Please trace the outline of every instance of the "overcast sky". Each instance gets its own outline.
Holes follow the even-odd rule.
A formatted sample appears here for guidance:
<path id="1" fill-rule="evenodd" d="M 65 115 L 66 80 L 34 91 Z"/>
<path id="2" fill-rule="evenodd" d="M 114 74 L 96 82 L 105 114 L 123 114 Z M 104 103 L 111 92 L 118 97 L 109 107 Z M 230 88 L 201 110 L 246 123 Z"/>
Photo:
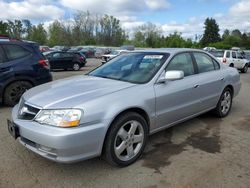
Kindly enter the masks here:
<path id="1" fill-rule="evenodd" d="M 243 32 L 250 32 L 250 0 L 53 0 L 18 0 L 14 1 L 8 0 L 0 0 L 0 19 L 4 20 L 9 19 L 30 19 L 34 24 L 41 22 L 45 23 L 45 25 L 56 19 L 61 20 L 73 19 L 75 10 L 89 11 L 95 13 L 114 15 L 122 21 L 123 28 L 129 31 L 133 28 L 146 22 L 151 22 L 162 27 L 164 34 L 172 33 L 175 31 L 181 32 L 186 37 L 194 37 L 195 34 L 201 34 L 203 31 L 203 24 L 206 17 L 212 17 L 216 19 L 220 27 L 222 33 L 226 28 L 231 30 L 235 29 L 239 29 Z"/>

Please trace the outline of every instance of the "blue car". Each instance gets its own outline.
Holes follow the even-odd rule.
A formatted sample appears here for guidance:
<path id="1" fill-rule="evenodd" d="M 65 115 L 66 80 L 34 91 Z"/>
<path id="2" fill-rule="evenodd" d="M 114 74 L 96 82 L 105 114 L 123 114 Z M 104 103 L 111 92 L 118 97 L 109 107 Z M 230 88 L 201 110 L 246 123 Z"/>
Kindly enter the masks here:
<path id="1" fill-rule="evenodd" d="M 18 103 L 20 98 L 25 91 L 33 87 L 47 82 L 52 81 L 52 76 L 50 72 L 50 68 L 48 60 L 39 52 L 39 47 L 36 43 L 23 41 L 19 40 L 13 40 L 7 37 L 0 36 L 0 102 L 8 106 L 13 106 Z"/>

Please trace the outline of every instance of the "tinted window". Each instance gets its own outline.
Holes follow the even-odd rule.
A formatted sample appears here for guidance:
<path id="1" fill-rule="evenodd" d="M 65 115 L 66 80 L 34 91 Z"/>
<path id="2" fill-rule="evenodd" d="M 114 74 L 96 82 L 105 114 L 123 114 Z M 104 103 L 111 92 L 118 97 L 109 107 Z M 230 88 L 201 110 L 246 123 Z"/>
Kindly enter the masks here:
<path id="1" fill-rule="evenodd" d="M 4 63 L 4 53 L 0 45 L 0 64 L 3 63 Z"/>
<path id="2" fill-rule="evenodd" d="M 31 54 L 29 51 L 20 46 L 16 45 L 3 45 L 4 48 L 8 59 L 10 60 L 14 60 L 17 59 L 22 58 Z"/>
<path id="3" fill-rule="evenodd" d="M 55 53 L 51 56 L 54 58 L 60 58 L 61 57 L 61 53 Z"/>
<path id="4" fill-rule="evenodd" d="M 236 52 L 232 52 L 232 58 L 236 58 Z"/>
<path id="5" fill-rule="evenodd" d="M 188 53 L 184 53 L 182 54 L 176 55 L 170 62 L 167 67 L 166 70 L 166 71 L 175 70 L 179 70 L 184 72 L 184 76 L 186 76 L 193 75 L 194 73 L 194 69 L 192 59 L 190 54 Z"/>
<path id="6" fill-rule="evenodd" d="M 194 53 L 195 60 L 196 60 L 199 72 L 200 73 L 207 72 L 215 70 L 213 60 L 212 62 L 212 58 L 207 55 L 203 53 Z"/>
<path id="7" fill-rule="evenodd" d="M 74 54 L 72 53 L 64 53 L 60 55 L 64 58 L 72 58 Z"/>
<path id="8" fill-rule="evenodd" d="M 230 58 L 230 52 L 228 50 L 226 53 L 226 58 Z"/>

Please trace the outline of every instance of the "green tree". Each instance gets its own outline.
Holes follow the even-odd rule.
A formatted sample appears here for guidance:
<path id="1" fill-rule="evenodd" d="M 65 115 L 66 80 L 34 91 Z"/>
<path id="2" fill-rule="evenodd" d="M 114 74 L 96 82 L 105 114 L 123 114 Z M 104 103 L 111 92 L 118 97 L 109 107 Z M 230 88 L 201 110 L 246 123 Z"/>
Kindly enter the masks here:
<path id="1" fill-rule="evenodd" d="M 120 20 L 112 16 L 106 15 L 104 15 L 100 20 L 100 28 L 98 33 L 96 34 L 99 35 L 100 41 L 103 45 L 110 46 L 117 46 L 122 45 L 126 38 L 126 35 L 124 31 L 123 31 L 121 27 Z"/>
<path id="2" fill-rule="evenodd" d="M 215 19 L 211 18 L 207 18 L 204 23 L 205 27 L 204 33 L 202 38 L 201 41 L 200 41 L 203 46 L 207 46 L 210 44 L 208 43 L 213 43 L 221 41 L 221 40 L 219 32 L 219 25 L 217 24 Z"/>
<path id="3" fill-rule="evenodd" d="M 185 45 L 186 41 L 181 37 L 181 33 L 175 32 L 174 33 L 169 35 L 166 39 L 166 45 L 167 47 L 176 48 L 185 47 Z"/>
<path id="4" fill-rule="evenodd" d="M 236 29 L 232 31 L 231 35 L 237 37 L 241 38 L 242 34 L 241 34 L 240 30 Z"/>
<path id="5" fill-rule="evenodd" d="M 0 35 L 8 35 L 8 30 L 7 32 L 8 28 L 8 24 L 6 22 L 0 21 Z"/>
<path id="6" fill-rule="evenodd" d="M 30 40 L 30 37 L 32 29 L 32 24 L 30 20 L 24 19 L 26 20 L 22 20 L 23 26 L 23 31 L 26 39 L 29 40 Z"/>
<path id="7" fill-rule="evenodd" d="M 222 40 L 224 40 L 228 37 L 230 36 L 230 32 L 227 28 L 225 31 L 224 29 L 224 32 L 222 36 Z"/>
<path id="8" fill-rule="evenodd" d="M 44 24 L 39 24 L 36 26 L 32 26 L 31 30 L 30 28 L 29 40 L 35 41 L 36 42 L 41 45 L 45 45 L 47 42 L 47 33 L 44 28 L 43 25 Z"/>
<path id="9" fill-rule="evenodd" d="M 147 23 L 142 25 L 136 28 L 135 29 L 133 40 L 135 45 L 139 47 L 150 47 L 154 48 L 155 47 L 159 47 L 162 45 L 163 45 L 161 33 L 162 33 L 161 28 L 156 26 L 156 25 L 149 22 Z"/>
<path id="10" fill-rule="evenodd" d="M 21 39 L 24 32 L 24 30 L 23 25 L 21 20 L 13 20 L 15 21 L 8 20 L 8 25 L 7 30 L 10 37 L 14 38 Z"/>

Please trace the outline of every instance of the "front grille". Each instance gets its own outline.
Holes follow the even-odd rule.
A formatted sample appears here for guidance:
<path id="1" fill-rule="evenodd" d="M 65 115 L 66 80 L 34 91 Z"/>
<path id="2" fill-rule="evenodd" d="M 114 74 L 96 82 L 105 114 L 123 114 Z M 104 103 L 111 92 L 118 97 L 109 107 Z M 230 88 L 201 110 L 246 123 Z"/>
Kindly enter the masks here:
<path id="1" fill-rule="evenodd" d="M 24 102 L 26 101 L 21 100 L 20 103 L 18 113 L 18 118 L 24 120 L 30 120 L 34 119 L 37 114 L 40 110 L 39 108 L 32 106 L 26 103 Z"/>

